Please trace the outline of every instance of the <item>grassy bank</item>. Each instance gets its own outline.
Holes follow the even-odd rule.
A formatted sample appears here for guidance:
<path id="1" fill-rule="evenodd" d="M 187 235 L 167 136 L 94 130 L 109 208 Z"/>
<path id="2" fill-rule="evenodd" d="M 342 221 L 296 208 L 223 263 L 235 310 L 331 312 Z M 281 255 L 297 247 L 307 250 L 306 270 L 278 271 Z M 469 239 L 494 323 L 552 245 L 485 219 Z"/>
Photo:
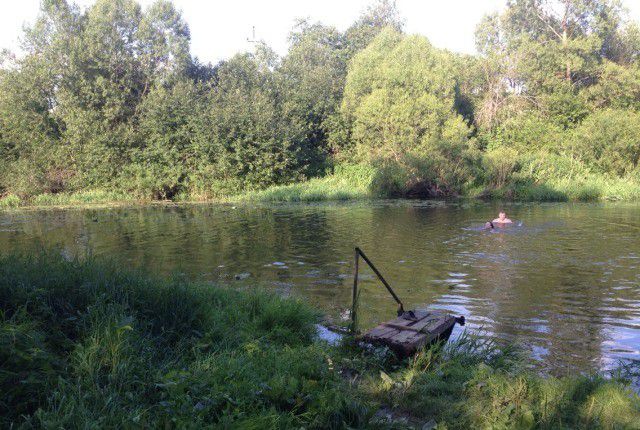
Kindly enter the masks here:
<path id="1" fill-rule="evenodd" d="M 596 201 L 640 201 L 640 184 L 632 180 L 619 178 L 611 179 L 595 175 L 577 180 L 558 179 L 540 183 L 530 181 L 522 182 L 516 182 L 496 188 L 482 188 L 471 195 L 473 197 L 479 197 L 498 200 L 509 201 L 536 202 L 552 202 L 575 201 L 583 202 Z"/>
<path id="2" fill-rule="evenodd" d="M 304 182 L 288 185 L 270 187 L 264 190 L 247 192 L 239 195 L 229 197 L 228 201 L 241 202 L 305 202 L 365 199 L 375 197 L 384 197 L 372 191 L 372 185 L 376 172 L 374 168 L 362 165 L 349 165 L 345 166 L 339 166 L 335 169 L 334 173 L 321 178 L 314 178 Z"/>
<path id="3" fill-rule="evenodd" d="M 336 167 L 332 173 L 326 176 L 288 185 L 275 185 L 262 190 L 251 190 L 236 194 L 223 194 L 211 199 L 198 194 L 182 193 L 174 200 L 180 202 L 259 203 L 335 201 L 403 197 L 435 197 L 416 192 L 415 185 L 420 179 L 401 169 L 379 169 L 364 165 L 344 165 Z M 518 176 L 494 183 L 489 179 L 487 183 L 469 184 L 453 196 L 465 198 L 476 198 L 509 201 L 640 201 L 640 183 L 631 178 L 610 178 L 602 175 L 588 174 L 574 179 L 553 177 L 543 180 L 535 180 L 528 176 Z M 150 203 L 155 200 L 137 194 L 118 191 L 91 190 L 73 193 L 44 194 L 22 199 L 12 194 L 0 199 L 0 210 L 23 207 L 64 207 Z"/>
<path id="4" fill-rule="evenodd" d="M 30 258 L 0 257 L 0 427 L 91 428 L 117 427 L 176 428 L 419 428 L 432 420 L 442 428 L 640 428 L 640 398 L 627 387 L 625 379 L 588 376 L 561 379 L 542 378 L 525 370 L 522 359 L 513 351 L 470 336 L 442 348 L 432 348 L 407 361 L 399 361 L 384 350 L 365 352 L 348 340 L 336 348 L 314 341 L 314 326 L 319 313 L 302 303 L 254 291 L 237 291 L 188 282 L 181 278 L 159 279 L 140 273 L 119 270 L 113 265 L 99 261 L 69 262 L 51 254 Z"/>
<path id="5" fill-rule="evenodd" d="M 149 203 L 152 199 L 145 199 L 130 193 L 119 191 L 89 190 L 72 193 L 42 194 L 26 198 L 21 198 L 15 195 L 10 195 L 0 198 L 0 209 L 8 209 L 24 207 L 65 207 L 105 205 L 112 205 L 138 203 Z"/>

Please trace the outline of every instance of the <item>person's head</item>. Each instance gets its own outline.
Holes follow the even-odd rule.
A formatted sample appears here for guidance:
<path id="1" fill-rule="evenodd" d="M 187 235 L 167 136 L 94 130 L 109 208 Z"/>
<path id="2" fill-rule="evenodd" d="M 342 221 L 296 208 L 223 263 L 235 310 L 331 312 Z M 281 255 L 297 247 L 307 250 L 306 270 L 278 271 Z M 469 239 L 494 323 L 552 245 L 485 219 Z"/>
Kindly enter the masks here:
<path id="1" fill-rule="evenodd" d="M 494 227 L 492 222 L 490 221 L 485 223 L 485 229 L 493 229 Z"/>
<path id="2" fill-rule="evenodd" d="M 506 214 L 504 210 L 500 210 L 498 216 L 499 219 L 501 220 L 505 220 L 506 218 Z"/>

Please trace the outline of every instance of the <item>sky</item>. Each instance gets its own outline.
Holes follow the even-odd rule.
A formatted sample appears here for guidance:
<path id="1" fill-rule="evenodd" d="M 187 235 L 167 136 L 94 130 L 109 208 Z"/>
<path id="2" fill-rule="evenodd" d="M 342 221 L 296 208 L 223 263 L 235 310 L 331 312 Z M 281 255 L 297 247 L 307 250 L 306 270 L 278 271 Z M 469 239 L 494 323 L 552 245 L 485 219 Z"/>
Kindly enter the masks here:
<path id="1" fill-rule="evenodd" d="M 305 18 L 334 26 L 341 30 L 347 29 L 371 2 L 371 0 L 173 0 L 191 29 L 191 53 L 202 61 L 215 63 L 232 55 L 252 49 L 252 44 L 246 40 L 252 37 L 252 27 L 255 26 L 256 38 L 264 41 L 282 55 L 286 53 L 288 44 L 287 38 L 297 18 Z M 503 10 L 506 0 L 397 0 L 397 5 L 405 22 L 407 32 L 425 35 L 435 46 L 458 52 L 471 54 L 475 53 L 474 36 L 475 27 L 485 14 Z M 39 0 L 0 0 L 3 12 L 0 16 L 0 46 L 17 52 L 23 25 L 34 22 L 39 10 Z M 629 9 L 631 18 L 640 22 L 640 0 L 623 0 L 623 4 Z M 75 0 L 82 8 L 92 4 L 95 0 Z M 145 8 L 154 0 L 138 0 Z"/>

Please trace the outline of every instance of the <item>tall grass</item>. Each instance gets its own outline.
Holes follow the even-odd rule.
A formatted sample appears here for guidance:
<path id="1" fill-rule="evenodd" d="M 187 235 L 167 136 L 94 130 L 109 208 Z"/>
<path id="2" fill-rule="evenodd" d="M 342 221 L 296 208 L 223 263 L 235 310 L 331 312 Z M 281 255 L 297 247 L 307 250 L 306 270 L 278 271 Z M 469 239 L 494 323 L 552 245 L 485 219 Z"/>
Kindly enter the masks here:
<path id="1" fill-rule="evenodd" d="M 30 204 L 34 206 L 74 206 L 98 204 L 105 204 L 125 202 L 141 201 L 135 194 L 127 193 L 123 191 L 89 190 L 77 192 L 72 193 L 42 194 L 35 196 L 30 200 Z"/>
<path id="2" fill-rule="evenodd" d="M 8 195 L 0 198 L 0 209 L 16 208 L 16 207 L 20 206 L 21 202 L 21 200 L 18 196 L 11 194 Z"/>
<path id="3" fill-rule="evenodd" d="M 500 188 L 485 190 L 485 196 L 497 199 L 523 201 L 604 201 L 635 201 L 640 200 L 640 183 L 628 178 L 612 178 L 594 175 L 582 179 L 570 179 L 566 178 L 552 179 L 545 182 L 535 182 L 531 181 L 510 183 Z"/>
<path id="4" fill-rule="evenodd" d="M 517 351 L 478 337 L 465 336 L 447 345 L 428 348 L 409 360 L 399 360 L 386 349 L 363 349 L 350 337 L 337 348 L 313 341 L 318 313 L 300 302 L 255 291 L 238 291 L 185 281 L 182 277 L 160 279 L 100 261 L 67 261 L 50 253 L 34 257 L 0 256 L 0 427 L 5 428 L 281 428 L 406 428 L 406 421 L 389 421 L 373 414 L 382 407 L 410 418 L 418 426 L 433 419 L 443 428 L 637 428 L 640 423 L 640 399 L 621 377 L 583 376 L 562 379 L 541 377 L 528 371 Z"/>
<path id="5" fill-rule="evenodd" d="M 342 382 L 336 373 L 330 370 L 320 347 L 312 342 L 316 313 L 299 302 L 256 292 L 239 292 L 202 284 L 190 284 L 180 279 L 160 280 L 137 273 L 119 270 L 113 265 L 96 262 L 68 262 L 49 255 L 28 258 L 6 257 L 0 259 L 0 374 L 0 428 L 15 425 L 62 428 L 145 427 L 149 428 L 170 427 L 235 426 L 239 428 L 284 428 L 308 426 L 320 428 L 355 426 L 366 418 L 368 410 L 358 403 L 345 397 L 338 388 Z"/>
<path id="6" fill-rule="evenodd" d="M 372 167 L 364 165 L 346 165 L 337 166 L 333 174 L 319 178 L 314 178 L 304 182 L 288 185 L 273 186 L 263 190 L 246 192 L 238 195 L 229 197 L 228 201 L 251 202 L 310 202 L 336 200 L 344 200 L 363 199 L 371 197 L 371 183 L 376 170 Z"/>
<path id="7" fill-rule="evenodd" d="M 530 156 L 524 161 L 507 157 L 504 161 L 494 153 L 490 153 L 482 164 L 484 171 L 472 181 L 460 186 L 460 195 L 464 197 L 522 201 L 563 201 L 640 200 L 640 182 L 633 176 L 622 178 L 588 172 L 583 166 L 579 175 L 568 176 L 562 158 L 558 161 Z M 238 192 L 236 188 L 222 188 L 213 193 L 203 194 L 196 190 L 191 194 L 187 191 L 177 194 L 174 199 L 181 202 L 202 201 L 237 203 L 257 203 L 338 201 L 377 198 L 413 197 L 434 198 L 434 190 L 421 181 L 432 176 L 429 165 L 418 168 L 395 165 L 385 167 L 362 164 L 337 165 L 332 174 L 292 184 L 271 186 L 265 189 Z M 64 206 L 103 205 L 134 202 L 147 203 L 151 201 L 149 197 L 117 190 L 89 190 L 73 193 L 43 194 L 22 200 L 13 194 L 0 199 L 0 210 L 22 206 Z M 445 192 L 437 195 L 441 197 L 454 196 Z M 444 186 L 440 191 L 448 189 Z"/>
<path id="8" fill-rule="evenodd" d="M 494 341 L 464 334 L 460 339 L 445 346 L 437 346 L 420 352 L 404 367 L 383 377 L 371 377 L 365 385 L 371 396 L 407 414 L 425 419 L 433 419 L 444 428 L 453 429 L 485 428 L 526 429 L 640 429 L 640 396 L 631 389 L 628 380 L 596 374 L 561 378 L 542 377 L 523 366 L 526 362 L 516 349 L 498 345 Z"/>

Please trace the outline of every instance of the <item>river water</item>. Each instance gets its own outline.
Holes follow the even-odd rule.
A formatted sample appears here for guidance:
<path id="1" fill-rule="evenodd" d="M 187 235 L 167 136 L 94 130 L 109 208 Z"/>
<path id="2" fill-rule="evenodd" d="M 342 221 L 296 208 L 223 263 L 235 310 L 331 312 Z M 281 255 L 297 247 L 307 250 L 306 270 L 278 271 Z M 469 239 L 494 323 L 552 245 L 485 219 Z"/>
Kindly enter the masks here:
<path id="1" fill-rule="evenodd" d="M 497 216 L 498 204 L 475 202 L 393 201 L 256 206 L 194 205 L 163 205 L 102 209 L 37 210 L 0 212 L 0 252 L 37 252 L 44 248 L 54 249 L 66 257 L 107 256 L 127 267 L 139 267 L 164 275 L 179 273 L 194 279 L 245 288 L 264 287 L 283 295 L 300 297 L 339 320 L 350 306 L 354 247 L 359 245 L 389 281 L 408 308 L 425 307 L 444 309 L 466 317 L 468 330 L 520 344 L 543 369 L 558 375 L 613 368 L 622 361 L 640 360 L 640 204 L 506 204 L 505 209 L 516 225 L 497 231 L 483 231 L 482 223 Z M 360 318 L 364 329 L 394 316 L 395 303 L 369 270 L 361 265 L 361 288 Z"/>

